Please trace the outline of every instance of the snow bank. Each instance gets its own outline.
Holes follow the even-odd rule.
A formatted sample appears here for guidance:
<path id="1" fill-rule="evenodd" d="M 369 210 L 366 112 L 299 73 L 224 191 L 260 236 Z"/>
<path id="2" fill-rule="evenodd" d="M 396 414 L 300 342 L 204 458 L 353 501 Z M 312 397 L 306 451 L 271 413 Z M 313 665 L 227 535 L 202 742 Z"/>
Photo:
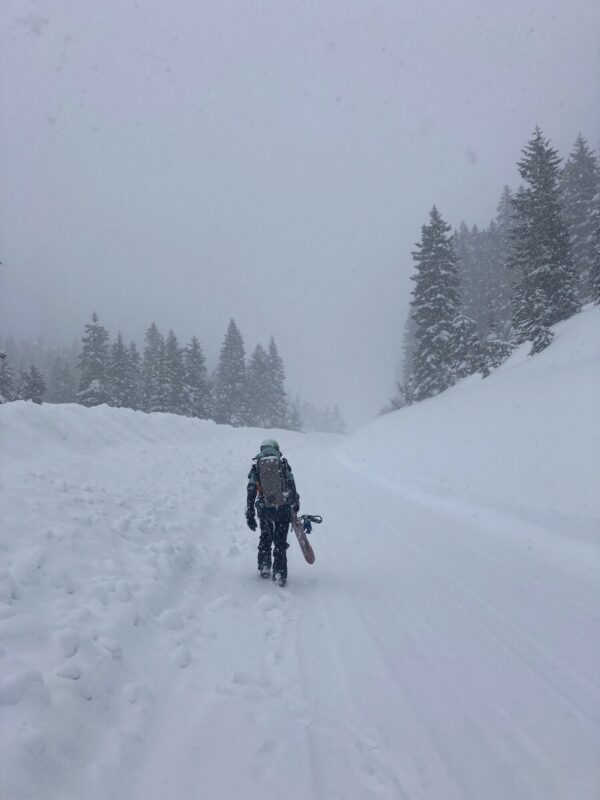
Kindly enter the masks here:
<path id="1" fill-rule="evenodd" d="M 193 661 L 188 629 L 194 613 L 195 587 L 220 571 L 218 564 L 240 552 L 241 545 L 252 543 L 242 522 L 248 465 L 265 431 L 234 429 L 209 422 L 162 414 L 148 415 L 130 410 L 18 402 L 0 406 L 0 797 L 12 800 L 41 797 L 90 798 L 95 781 L 113 770 L 114 763 L 141 737 L 156 692 Z"/>
<path id="2" fill-rule="evenodd" d="M 421 490 L 424 503 L 436 500 L 449 506 L 464 501 L 515 515 L 538 526 L 588 538 L 598 534 L 600 521 L 600 308 L 587 306 L 581 314 L 554 327 L 556 338 L 550 347 L 534 357 L 528 357 L 529 344 L 520 347 L 504 365 L 485 379 L 473 375 L 439 396 L 379 418 L 346 441 L 340 449 L 340 457 L 370 480 L 375 478 L 401 490 L 410 488 L 411 498 Z"/>

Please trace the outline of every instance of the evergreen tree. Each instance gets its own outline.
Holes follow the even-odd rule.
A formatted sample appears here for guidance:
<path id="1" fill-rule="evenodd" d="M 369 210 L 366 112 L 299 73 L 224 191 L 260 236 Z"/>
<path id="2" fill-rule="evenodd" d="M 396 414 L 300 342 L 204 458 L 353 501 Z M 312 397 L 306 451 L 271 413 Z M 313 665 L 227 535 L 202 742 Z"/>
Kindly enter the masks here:
<path id="1" fill-rule="evenodd" d="M 513 318 L 517 342 L 532 341 L 532 353 L 542 350 L 552 339 L 551 326 L 575 313 L 580 308 L 576 299 L 574 272 L 571 260 L 568 232 L 560 210 L 559 168 L 560 160 L 557 153 L 544 138 L 540 129 L 536 128 L 532 138 L 523 151 L 523 156 L 518 165 L 521 176 L 529 185 L 520 189 L 513 201 L 514 213 L 512 266 L 518 270 L 519 276 L 515 291 L 513 307 Z"/>
<path id="2" fill-rule="evenodd" d="M 10 402 L 19 399 L 18 390 L 17 386 L 9 360 L 5 353 L 3 352 L 4 357 L 0 359 L 0 403 Z"/>
<path id="3" fill-rule="evenodd" d="M 124 405 L 129 408 L 137 410 L 142 408 L 143 400 L 143 390 L 141 364 L 141 358 L 134 341 L 131 341 L 127 350 L 126 356 L 127 362 L 125 389 L 124 393 L 125 399 Z"/>
<path id="4" fill-rule="evenodd" d="M 455 378 L 457 380 L 477 372 L 483 365 L 483 356 L 476 323 L 471 319 L 460 313 L 453 321 L 452 350 L 452 362 L 454 366 Z"/>
<path id="5" fill-rule="evenodd" d="M 46 385 L 40 370 L 33 364 L 29 371 L 21 374 L 21 388 L 20 393 L 23 400 L 30 400 L 37 404 L 42 404 L 46 389 Z"/>
<path id="6" fill-rule="evenodd" d="M 596 214 L 595 219 L 597 244 L 594 257 L 592 262 L 590 284 L 590 298 L 593 303 L 600 304 L 600 194 L 597 198 Z"/>
<path id="7" fill-rule="evenodd" d="M 145 343 L 142 367 L 143 410 L 147 412 L 163 411 L 162 407 L 164 379 L 164 340 L 154 321 L 145 333 Z"/>
<path id="8" fill-rule="evenodd" d="M 270 360 L 262 345 L 257 344 L 248 364 L 247 372 L 246 395 L 248 411 L 247 425 L 265 428 L 274 427 L 272 421 L 274 417 L 272 370 Z"/>
<path id="9" fill-rule="evenodd" d="M 69 362 L 65 356 L 57 354 L 52 362 L 48 377 L 48 388 L 45 399 L 49 403 L 73 403 L 77 401 L 76 379 L 72 368 Z"/>
<path id="10" fill-rule="evenodd" d="M 474 320 L 480 334 L 484 334 L 488 313 L 490 292 L 494 290 L 490 287 L 489 248 L 486 232 L 481 232 L 477 226 L 473 226 L 470 231 L 463 221 L 454 235 L 453 244 L 458 264 L 461 304 L 462 313 L 468 318 Z"/>
<path id="11" fill-rule="evenodd" d="M 295 403 L 291 403 L 289 406 L 288 420 L 285 427 L 289 430 L 298 432 L 302 432 L 303 428 L 301 416 L 299 411 Z"/>
<path id="12" fill-rule="evenodd" d="M 453 355 L 454 322 L 458 314 L 460 301 L 458 272 L 450 229 L 434 206 L 430 214 L 430 222 L 422 227 L 422 238 L 413 254 L 416 267 L 416 275 L 412 277 L 415 282 L 411 304 L 416 325 L 416 343 L 414 358 L 415 399 L 421 400 L 443 391 L 454 383 L 456 376 Z"/>
<path id="13" fill-rule="evenodd" d="M 80 375 L 79 390 L 77 394 L 77 401 L 81 404 L 89 407 L 105 403 L 108 399 L 107 373 L 108 359 L 108 333 L 104 327 L 99 324 L 97 315 L 94 311 L 92 323 L 85 325 L 85 333 L 82 339 L 82 348 L 79 358 Z"/>
<path id="14" fill-rule="evenodd" d="M 280 356 L 273 336 L 271 336 L 269 344 L 268 355 L 268 361 L 270 369 L 271 378 L 270 383 L 270 393 L 271 397 L 269 410 L 270 414 L 269 427 L 278 428 L 285 428 L 288 418 L 288 407 L 285 386 L 285 370 L 283 362 Z"/>
<path id="15" fill-rule="evenodd" d="M 206 419 L 210 417 L 210 390 L 205 362 L 205 357 L 198 339 L 194 336 L 184 352 L 184 413 L 188 416 Z"/>
<path id="16" fill-rule="evenodd" d="M 508 342 L 511 336 L 512 320 L 512 300 L 515 280 L 517 276 L 509 266 L 511 257 L 513 218 L 513 209 L 512 194 L 509 187 L 505 185 L 498 205 L 496 218 L 488 230 L 492 251 L 490 262 L 493 278 L 493 299 L 490 307 L 491 317 L 488 321 L 486 335 Z"/>
<path id="17" fill-rule="evenodd" d="M 595 221 L 598 191 L 600 191 L 600 172 L 597 159 L 580 133 L 572 151 L 564 166 L 561 176 L 561 200 L 563 216 L 569 231 L 572 258 L 577 277 L 578 297 L 583 304 L 591 299 L 591 279 L 595 255 L 598 245 L 598 234 Z"/>
<path id="18" fill-rule="evenodd" d="M 401 371 L 401 384 L 405 386 L 413 380 L 414 357 L 414 353 L 416 345 L 416 325 L 412 308 L 410 308 L 405 324 L 403 339 L 402 368 Z"/>
<path id="19" fill-rule="evenodd" d="M 129 369 L 129 362 L 127 348 L 126 349 L 120 330 L 116 339 L 112 346 L 110 353 L 107 384 L 108 382 L 109 394 L 108 404 L 115 407 L 128 407 L 129 403 L 128 393 Z"/>
<path id="20" fill-rule="evenodd" d="M 242 336 L 234 320 L 231 319 L 221 350 L 215 378 L 215 386 L 214 391 L 215 407 L 214 411 L 215 419 L 218 423 L 236 426 L 243 426 L 246 422 L 248 415 L 246 400 L 246 381 L 245 350 Z"/>
<path id="21" fill-rule="evenodd" d="M 184 384 L 185 378 L 185 373 L 183 352 L 179 345 L 176 335 L 170 330 L 165 344 L 164 357 L 164 377 L 162 391 L 162 410 L 169 413 L 178 414 L 185 414 Z"/>
<path id="22" fill-rule="evenodd" d="M 331 433 L 340 434 L 347 434 L 347 427 L 338 405 L 334 405 L 330 415 L 329 429 Z"/>

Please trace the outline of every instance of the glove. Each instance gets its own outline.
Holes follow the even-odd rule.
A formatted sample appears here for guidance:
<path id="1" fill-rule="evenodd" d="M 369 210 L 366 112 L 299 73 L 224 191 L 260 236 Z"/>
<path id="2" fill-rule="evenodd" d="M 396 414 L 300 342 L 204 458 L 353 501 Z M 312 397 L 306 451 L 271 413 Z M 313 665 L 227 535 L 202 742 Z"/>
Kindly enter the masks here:
<path id="1" fill-rule="evenodd" d="M 247 511 L 246 514 L 246 519 L 248 527 L 253 531 L 256 531 L 257 527 L 255 516 L 251 511 Z"/>

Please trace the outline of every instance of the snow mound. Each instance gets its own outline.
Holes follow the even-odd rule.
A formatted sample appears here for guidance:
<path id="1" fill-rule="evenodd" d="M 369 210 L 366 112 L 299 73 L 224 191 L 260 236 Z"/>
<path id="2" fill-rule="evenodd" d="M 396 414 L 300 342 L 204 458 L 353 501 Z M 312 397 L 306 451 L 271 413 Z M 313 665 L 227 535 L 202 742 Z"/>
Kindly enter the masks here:
<path id="1" fill-rule="evenodd" d="M 364 427 L 340 447 L 340 457 L 369 480 L 378 480 L 399 491 L 408 490 L 413 500 L 420 491 L 424 502 L 458 506 L 462 501 L 517 516 L 540 527 L 586 538 L 597 537 L 600 525 L 600 307 L 588 306 L 578 315 L 555 326 L 555 339 L 550 347 L 534 357 L 528 357 L 529 343 L 518 348 L 507 362 L 485 379 L 472 375 L 442 394 L 385 416 Z"/>

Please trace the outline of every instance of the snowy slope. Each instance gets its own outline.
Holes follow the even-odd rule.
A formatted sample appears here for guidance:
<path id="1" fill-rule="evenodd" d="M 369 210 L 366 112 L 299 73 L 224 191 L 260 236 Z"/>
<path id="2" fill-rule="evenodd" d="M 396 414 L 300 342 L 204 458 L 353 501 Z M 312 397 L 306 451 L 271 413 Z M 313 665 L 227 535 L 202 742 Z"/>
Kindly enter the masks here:
<path id="1" fill-rule="evenodd" d="M 255 569 L 256 536 L 243 525 L 246 474 L 264 431 L 231 429 L 205 422 L 112 409 L 8 404 L 0 409 L 0 798 L 152 800 L 206 798 L 479 800 L 483 799 L 595 800 L 600 794 L 600 571 L 597 494 L 598 422 L 598 308 L 558 327 L 556 343 L 534 360 L 519 354 L 486 381 L 469 379 L 438 398 L 383 418 L 349 439 L 276 432 L 293 466 L 305 511 L 324 514 L 325 524 L 312 535 L 318 562 L 308 567 L 293 540 L 289 551 L 290 581 L 284 591 L 258 579 Z"/>
<path id="2" fill-rule="evenodd" d="M 532 359 L 527 354 L 531 345 L 522 345 L 503 366 L 485 379 L 473 375 L 441 395 L 379 419 L 356 434 L 344 449 L 348 463 L 396 486 L 410 486 L 412 497 L 420 487 L 428 504 L 434 496 L 446 508 L 463 502 L 507 513 L 568 535 L 600 538 L 600 321 L 600 307 L 587 306 L 581 314 L 554 327 L 556 335 L 553 345 Z"/>

